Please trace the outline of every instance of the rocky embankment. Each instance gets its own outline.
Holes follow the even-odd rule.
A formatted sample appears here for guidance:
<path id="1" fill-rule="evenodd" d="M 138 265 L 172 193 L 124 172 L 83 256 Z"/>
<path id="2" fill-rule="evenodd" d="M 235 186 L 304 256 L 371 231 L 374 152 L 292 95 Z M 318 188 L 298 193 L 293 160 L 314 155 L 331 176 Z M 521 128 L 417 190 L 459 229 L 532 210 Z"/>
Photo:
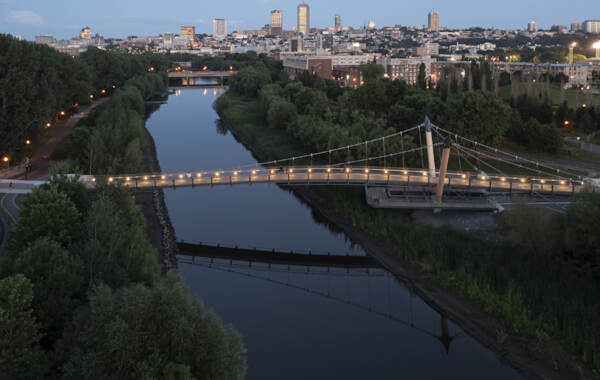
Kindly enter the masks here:
<path id="1" fill-rule="evenodd" d="M 135 192 L 135 196 L 136 202 L 140 207 L 147 221 L 147 235 L 150 242 L 157 252 L 159 262 L 162 266 L 163 274 L 173 269 L 177 269 L 177 252 L 178 254 L 176 235 L 170 219 L 164 198 L 164 193 L 162 189 L 158 188 L 149 190 L 140 190 Z M 146 130 L 150 148 L 144 160 L 144 168 L 146 172 L 161 172 L 154 141 L 150 133 Z"/>

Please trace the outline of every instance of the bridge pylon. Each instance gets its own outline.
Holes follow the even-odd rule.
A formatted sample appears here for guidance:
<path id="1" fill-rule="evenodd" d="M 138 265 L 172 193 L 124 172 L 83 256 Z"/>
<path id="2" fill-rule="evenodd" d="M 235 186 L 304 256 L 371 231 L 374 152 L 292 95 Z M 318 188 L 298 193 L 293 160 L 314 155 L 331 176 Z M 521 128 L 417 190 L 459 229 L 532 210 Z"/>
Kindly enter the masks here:
<path id="1" fill-rule="evenodd" d="M 429 173 L 430 178 L 435 178 L 436 174 L 435 158 L 434 153 L 433 144 L 432 129 L 432 125 L 427 115 L 424 122 L 427 152 L 428 159 Z"/>

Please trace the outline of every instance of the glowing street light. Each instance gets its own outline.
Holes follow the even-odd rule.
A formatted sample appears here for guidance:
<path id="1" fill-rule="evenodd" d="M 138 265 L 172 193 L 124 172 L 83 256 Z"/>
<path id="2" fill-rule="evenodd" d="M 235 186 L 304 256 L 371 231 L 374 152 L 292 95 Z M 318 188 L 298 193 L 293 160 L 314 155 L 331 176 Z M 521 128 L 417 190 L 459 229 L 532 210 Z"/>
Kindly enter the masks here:
<path id="1" fill-rule="evenodd" d="M 8 156 L 4 156 L 2 159 L 3 162 L 8 163 L 10 159 Z"/>
<path id="2" fill-rule="evenodd" d="M 48 128 L 50 128 L 51 127 L 51 123 L 46 123 L 45 127 Z"/>
<path id="3" fill-rule="evenodd" d="M 31 143 L 31 142 L 29 139 L 25 141 L 26 145 L 30 145 Z"/>
<path id="4" fill-rule="evenodd" d="M 66 112 L 64 111 L 60 111 L 59 115 L 60 113 L 60 116 L 65 116 L 66 114 Z"/>
<path id="5" fill-rule="evenodd" d="M 90 94 L 89 97 L 90 99 L 94 99 L 94 95 L 92 94 Z"/>

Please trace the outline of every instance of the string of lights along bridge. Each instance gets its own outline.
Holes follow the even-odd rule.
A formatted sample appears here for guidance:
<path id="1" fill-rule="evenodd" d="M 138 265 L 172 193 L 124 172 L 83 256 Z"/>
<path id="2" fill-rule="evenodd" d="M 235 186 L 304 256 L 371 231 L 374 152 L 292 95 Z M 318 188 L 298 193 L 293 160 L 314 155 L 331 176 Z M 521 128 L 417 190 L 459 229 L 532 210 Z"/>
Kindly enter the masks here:
<path id="1" fill-rule="evenodd" d="M 90 187 L 101 181 L 135 188 L 232 185 L 254 183 L 273 183 L 286 185 L 378 185 L 428 188 L 440 198 L 445 191 L 480 192 L 486 190 L 490 192 L 545 194 L 571 194 L 579 192 L 587 185 L 588 180 L 575 173 L 566 171 L 479 143 L 434 125 L 426 118 L 424 123 L 386 136 L 328 150 L 259 163 L 238 166 L 234 168 L 172 173 L 147 173 L 118 176 L 83 176 L 82 180 Z M 408 149 L 404 148 L 405 136 L 411 136 L 418 144 Z M 421 162 L 421 168 L 408 168 L 405 162 L 411 159 Z M 447 170 L 451 150 L 458 170 Z M 435 154 L 437 148 L 440 159 L 439 169 L 436 168 Z M 369 151 L 380 153 L 370 156 Z M 434 133 L 438 141 L 433 143 Z"/>

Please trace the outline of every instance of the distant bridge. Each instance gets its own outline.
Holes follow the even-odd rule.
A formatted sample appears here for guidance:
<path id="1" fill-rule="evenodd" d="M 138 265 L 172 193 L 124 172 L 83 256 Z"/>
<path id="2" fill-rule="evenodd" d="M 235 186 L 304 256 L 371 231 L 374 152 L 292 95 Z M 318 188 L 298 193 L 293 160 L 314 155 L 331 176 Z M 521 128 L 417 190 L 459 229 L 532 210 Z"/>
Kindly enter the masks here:
<path id="1" fill-rule="evenodd" d="M 237 72 L 232 70 L 226 71 L 219 71 L 199 70 L 197 71 L 177 71 L 169 72 L 168 75 L 169 79 L 181 79 L 182 86 L 191 86 L 195 84 L 195 78 L 211 78 L 220 79 L 221 83 L 226 78 L 233 76 Z"/>

